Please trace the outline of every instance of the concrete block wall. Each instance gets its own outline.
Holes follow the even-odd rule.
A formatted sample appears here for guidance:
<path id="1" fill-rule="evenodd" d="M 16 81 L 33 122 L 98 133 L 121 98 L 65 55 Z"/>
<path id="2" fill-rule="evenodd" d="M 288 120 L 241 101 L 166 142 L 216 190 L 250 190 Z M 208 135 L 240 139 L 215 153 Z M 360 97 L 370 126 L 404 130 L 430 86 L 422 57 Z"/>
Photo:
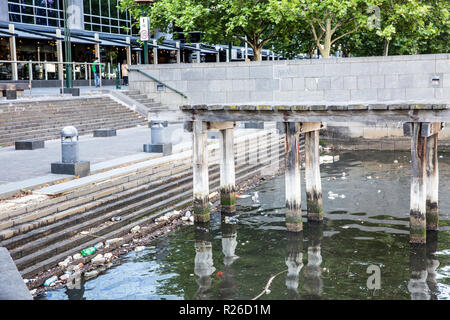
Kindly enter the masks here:
<path id="1" fill-rule="evenodd" d="M 138 65 L 138 68 L 184 93 L 188 96 L 188 103 L 197 104 L 260 104 L 347 103 L 409 101 L 414 102 L 450 102 L 450 54 L 437 54 L 435 55 L 421 55 L 325 59 L 220 63 L 180 64 Z M 130 72 L 130 88 L 135 88 L 147 93 L 159 94 L 162 100 L 173 106 L 184 103 L 183 99 L 177 98 L 169 88 L 157 93 L 155 82 L 136 72 Z M 439 86 L 432 86 L 431 79 L 436 76 L 440 78 Z"/>

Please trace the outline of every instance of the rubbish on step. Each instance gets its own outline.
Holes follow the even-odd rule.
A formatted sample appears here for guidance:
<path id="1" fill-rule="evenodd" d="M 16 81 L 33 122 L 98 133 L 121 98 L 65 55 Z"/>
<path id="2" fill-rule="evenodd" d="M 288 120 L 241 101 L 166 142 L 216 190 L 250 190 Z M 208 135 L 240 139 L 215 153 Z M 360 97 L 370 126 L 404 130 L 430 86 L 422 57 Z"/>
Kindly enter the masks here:
<path id="1" fill-rule="evenodd" d="M 47 279 L 44 283 L 44 286 L 52 286 L 50 285 L 54 284 L 55 281 L 59 279 L 58 278 L 57 276 L 52 276 L 52 277 Z"/>
<path id="2" fill-rule="evenodd" d="M 97 250 L 98 249 L 94 247 L 90 247 L 85 249 L 80 252 L 83 257 L 90 255 L 96 252 Z"/>
<path id="3" fill-rule="evenodd" d="M 116 217 L 112 217 L 111 220 L 111 221 L 115 222 L 116 221 L 121 221 L 122 218 L 119 216 L 114 216 Z"/>
<path id="4" fill-rule="evenodd" d="M 134 251 L 137 252 L 143 251 L 145 248 L 145 246 L 138 246 L 136 247 L 135 247 Z"/>
<path id="5" fill-rule="evenodd" d="M 133 227 L 130 231 L 132 233 L 139 233 L 139 232 L 141 228 L 138 224 L 137 226 Z"/>

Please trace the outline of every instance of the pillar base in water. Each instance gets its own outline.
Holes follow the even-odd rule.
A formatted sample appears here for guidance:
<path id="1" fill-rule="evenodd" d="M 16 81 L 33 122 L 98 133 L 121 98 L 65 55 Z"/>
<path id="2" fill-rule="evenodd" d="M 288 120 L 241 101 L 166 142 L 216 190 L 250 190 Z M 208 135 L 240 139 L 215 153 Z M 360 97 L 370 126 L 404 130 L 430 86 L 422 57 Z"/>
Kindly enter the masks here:
<path id="1" fill-rule="evenodd" d="M 426 231 L 425 214 L 421 213 L 417 211 L 411 210 L 410 213 L 410 243 L 421 244 L 425 244 L 426 242 Z"/>
<path id="2" fill-rule="evenodd" d="M 438 205 L 436 202 L 432 202 L 428 200 L 427 199 L 426 206 L 426 229 L 436 231 L 440 228 L 438 228 L 439 222 L 439 214 Z"/>
<path id="3" fill-rule="evenodd" d="M 311 193 L 307 192 L 307 213 L 308 221 L 323 221 L 323 213 L 322 194 L 320 193 L 315 193 L 317 192 Z"/>
<path id="4" fill-rule="evenodd" d="M 286 223 L 287 231 L 294 232 L 299 232 L 303 230 L 302 217 L 301 206 L 296 206 L 294 207 L 286 205 L 286 215 L 285 219 Z"/>
<path id="5" fill-rule="evenodd" d="M 193 206 L 194 216 L 194 222 L 198 222 L 202 223 L 210 221 L 210 214 L 209 199 L 210 198 L 206 197 L 202 199 L 194 198 Z"/>
<path id="6" fill-rule="evenodd" d="M 226 214 L 227 213 L 232 213 L 236 211 L 236 199 L 235 192 L 233 191 L 227 191 L 221 190 L 221 201 L 220 199 L 221 207 L 221 212 Z"/>

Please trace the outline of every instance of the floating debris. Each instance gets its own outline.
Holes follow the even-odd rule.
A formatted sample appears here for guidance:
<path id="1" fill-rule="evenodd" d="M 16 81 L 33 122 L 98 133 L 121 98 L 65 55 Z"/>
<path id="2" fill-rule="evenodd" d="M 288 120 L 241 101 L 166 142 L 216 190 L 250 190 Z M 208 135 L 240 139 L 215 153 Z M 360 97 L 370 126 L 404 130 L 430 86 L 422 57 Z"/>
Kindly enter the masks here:
<path id="1" fill-rule="evenodd" d="M 236 197 L 239 198 L 247 198 L 251 196 L 249 195 L 243 194 L 237 193 L 236 192 Z"/>
<path id="2" fill-rule="evenodd" d="M 144 250 L 145 250 L 145 246 L 138 246 L 133 250 L 136 252 L 140 252 Z"/>
<path id="3" fill-rule="evenodd" d="M 226 216 L 224 220 L 225 223 L 228 224 L 235 224 L 239 221 L 238 220 L 236 217 L 232 217 Z"/>
<path id="4" fill-rule="evenodd" d="M 252 201 L 255 203 L 259 203 L 259 196 L 257 190 L 252 197 Z"/>

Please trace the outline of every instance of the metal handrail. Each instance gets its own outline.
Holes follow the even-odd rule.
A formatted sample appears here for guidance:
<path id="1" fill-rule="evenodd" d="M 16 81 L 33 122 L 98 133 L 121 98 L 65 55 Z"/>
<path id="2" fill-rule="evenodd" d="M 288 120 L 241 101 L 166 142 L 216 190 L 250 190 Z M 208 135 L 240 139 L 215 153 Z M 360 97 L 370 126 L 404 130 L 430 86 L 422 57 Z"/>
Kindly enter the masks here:
<path id="1" fill-rule="evenodd" d="M 175 92 L 179 94 L 185 98 L 188 99 L 187 95 L 180 91 L 172 87 L 157 79 L 145 72 L 139 69 L 131 68 L 130 67 L 129 71 L 136 71 L 140 73 L 154 81 L 161 85 L 162 85 Z"/>
<path id="2" fill-rule="evenodd" d="M 30 60 L 26 61 L 12 60 L 0 60 L 0 63 L 23 63 L 42 64 L 79 64 L 86 65 L 84 64 L 90 65 L 97 64 L 99 63 L 78 62 L 67 62 L 49 61 L 34 61 Z M 102 62 L 101 65 L 106 65 L 106 63 Z"/>

